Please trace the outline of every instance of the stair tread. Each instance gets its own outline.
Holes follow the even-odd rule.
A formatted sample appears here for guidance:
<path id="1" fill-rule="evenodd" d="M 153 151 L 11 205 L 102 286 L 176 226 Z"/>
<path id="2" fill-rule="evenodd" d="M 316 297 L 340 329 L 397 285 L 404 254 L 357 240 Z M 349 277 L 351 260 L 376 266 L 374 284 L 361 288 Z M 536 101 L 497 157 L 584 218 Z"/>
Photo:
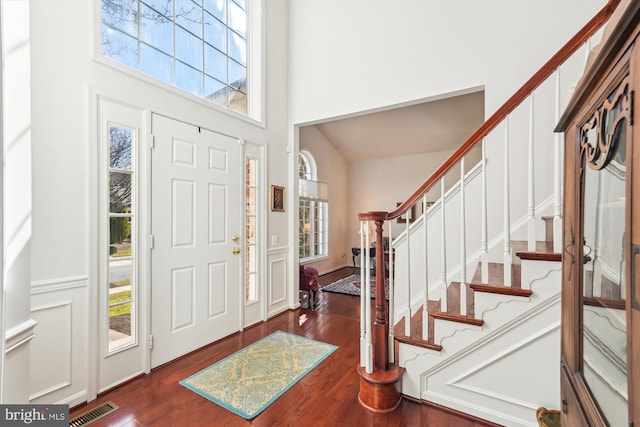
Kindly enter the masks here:
<path id="1" fill-rule="evenodd" d="M 468 315 L 464 316 L 464 315 L 450 313 L 446 313 L 439 311 L 434 311 L 429 313 L 429 315 L 437 319 L 446 320 L 473 325 L 480 326 L 484 323 L 482 319 L 477 319 L 473 317 Z"/>
<path id="2" fill-rule="evenodd" d="M 478 283 L 472 283 L 469 285 L 474 291 L 478 292 L 491 293 L 507 295 L 518 296 L 524 296 L 528 297 L 532 294 L 531 290 L 524 289 L 511 287 L 501 286 L 497 286 L 489 285 Z"/>
<path id="3" fill-rule="evenodd" d="M 482 267 L 481 263 L 478 263 L 476 270 L 470 283 L 488 285 L 498 287 L 504 287 L 504 264 L 500 263 L 496 263 L 488 262 L 488 283 L 482 283 Z M 511 269 L 511 288 L 521 288 L 521 264 L 512 264 Z"/>
<path id="4" fill-rule="evenodd" d="M 394 339 L 399 342 L 405 343 L 432 350 L 437 351 L 442 351 L 442 346 L 429 341 L 426 341 L 420 338 L 412 337 L 408 337 L 401 333 L 394 335 Z"/>
<path id="5" fill-rule="evenodd" d="M 528 250 L 528 241 L 512 241 L 512 248 L 515 254 L 519 259 L 536 260 L 561 261 L 561 254 L 553 251 L 553 242 L 547 241 L 536 241 L 536 248 L 533 252 Z"/>

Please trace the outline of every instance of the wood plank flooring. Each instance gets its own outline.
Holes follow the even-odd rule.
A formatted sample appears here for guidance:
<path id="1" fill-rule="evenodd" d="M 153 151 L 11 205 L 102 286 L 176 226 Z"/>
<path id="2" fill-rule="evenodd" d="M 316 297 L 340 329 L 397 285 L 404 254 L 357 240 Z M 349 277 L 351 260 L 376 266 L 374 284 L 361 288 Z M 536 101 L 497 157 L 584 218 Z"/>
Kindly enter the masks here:
<path id="1" fill-rule="evenodd" d="M 456 415 L 440 407 L 423 405 L 404 399 L 397 411 L 387 414 L 376 414 L 363 409 L 358 400 L 359 378 L 356 372 L 359 356 L 359 298 L 340 294 L 322 293 L 315 311 L 303 308 L 285 312 L 265 322 L 189 354 L 102 395 L 96 400 L 73 409 L 70 414 L 72 418 L 97 406 L 106 401 L 112 401 L 120 407 L 112 413 L 93 422 L 91 426 L 276 426 L 387 426 L 482 427 L 495 425 L 475 418 Z M 245 420 L 181 386 L 179 381 L 277 330 L 281 330 L 340 346 L 336 351 L 253 420 Z M 321 287 L 352 274 L 352 269 L 346 268 L 320 277 Z"/>

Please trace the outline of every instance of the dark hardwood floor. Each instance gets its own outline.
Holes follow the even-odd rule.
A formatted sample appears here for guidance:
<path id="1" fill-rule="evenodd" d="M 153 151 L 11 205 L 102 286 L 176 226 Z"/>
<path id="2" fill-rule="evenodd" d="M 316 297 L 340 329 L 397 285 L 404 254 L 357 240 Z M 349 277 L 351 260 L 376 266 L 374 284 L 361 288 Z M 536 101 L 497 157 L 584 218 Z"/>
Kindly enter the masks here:
<path id="1" fill-rule="evenodd" d="M 495 425 L 479 420 L 455 415 L 439 407 L 423 405 L 404 399 L 396 411 L 386 414 L 375 414 L 364 409 L 358 402 L 359 379 L 356 370 L 359 360 L 359 298 L 340 294 L 322 293 L 315 311 L 304 308 L 285 312 L 261 324 L 254 326 L 174 361 L 100 396 L 97 400 L 73 409 L 70 414 L 72 418 L 108 401 L 115 403 L 119 409 L 93 422 L 91 426 L 316 426 L 395 426 L 474 427 Z M 246 420 L 179 385 L 179 381 L 277 330 L 281 330 L 340 346 L 335 352 L 296 384 L 253 420 Z M 321 287 L 352 274 L 352 269 L 346 268 L 320 277 Z"/>

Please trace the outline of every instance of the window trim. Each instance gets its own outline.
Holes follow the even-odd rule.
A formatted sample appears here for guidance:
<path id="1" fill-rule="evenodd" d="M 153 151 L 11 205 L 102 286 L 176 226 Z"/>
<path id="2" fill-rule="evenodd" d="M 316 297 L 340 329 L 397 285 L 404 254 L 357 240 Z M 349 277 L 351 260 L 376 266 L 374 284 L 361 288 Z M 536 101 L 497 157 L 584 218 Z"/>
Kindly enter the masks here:
<path id="1" fill-rule="evenodd" d="M 106 57 L 101 54 L 101 0 L 92 2 L 93 26 L 91 33 L 93 37 L 91 59 L 95 62 L 115 70 L 160 89 L 181 97 L 205 107 L 209 108 L 263 129 L 266 129 L 265 116 L 265 55 L 264 12 L 263 14 L 264 0 L 253 0 L 247 1 L 247 84 L 248 91 L 247 102 L 247 114 L 244 115 L 192 94 L 172 85 L 155 78 L 137 69 L 132 68 Z"/>

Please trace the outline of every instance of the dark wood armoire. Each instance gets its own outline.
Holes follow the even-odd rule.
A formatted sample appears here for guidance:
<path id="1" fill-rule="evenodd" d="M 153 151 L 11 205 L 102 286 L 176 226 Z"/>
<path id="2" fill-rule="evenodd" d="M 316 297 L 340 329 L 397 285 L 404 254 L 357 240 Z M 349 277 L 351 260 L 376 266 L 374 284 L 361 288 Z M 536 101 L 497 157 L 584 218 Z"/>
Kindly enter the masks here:
<path id="1" fill-rule="evenodd" d="M 562 311 L 561 330 L 561 420 L 563 426 L 640 426 L 640 128 L 635 91 L 640 85 L 640 0 L 623 1 L 605 29 L 602 41 L 588 61 L 586 69 L 556 130 L 565 133 L 564 181 Z"/>

